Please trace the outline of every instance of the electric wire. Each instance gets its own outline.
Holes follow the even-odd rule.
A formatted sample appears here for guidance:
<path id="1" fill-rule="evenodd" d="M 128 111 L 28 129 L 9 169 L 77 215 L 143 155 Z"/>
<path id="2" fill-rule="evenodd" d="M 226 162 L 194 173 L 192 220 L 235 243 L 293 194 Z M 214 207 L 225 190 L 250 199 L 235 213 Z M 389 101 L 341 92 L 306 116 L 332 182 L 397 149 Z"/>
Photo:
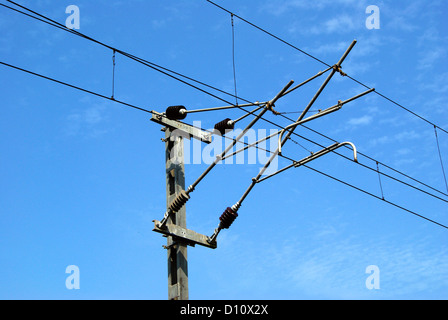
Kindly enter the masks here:
<path id="1" fill-rule="evenodd" d="M 39 18 L 33 16 L 4 5 L 3 6 L 38 20 L 52 25 L 59 28 L 63 30 L 69 31 L 75 34 L 80 35 L 85 38 L 107 47 L 120 53 L 124 53 L 120 50 L 111 47 L 94 39 L 85 36 L 75 31 L 67 29 L 63 26 L 57 23 L 50 19 L 49 20 L 55 23 L 53 24 Z M 90 91 L 55 80 L 44 76 L 38 75 L 44 78 L 81 90 L 85 92 L 91 93 L 110 100 L 114 100 L 103 95 L 97 94 Z M 152 63 L 143 59 L 125 53 L 125 54 L 124 55 L 135 60 L 146 64 L 151 67 L 155 67 Z M 149 112 L 151 111 L 147 110 L 119 101 L 115 101 L 131 107 L 139 109 L 143 111 Z M 224 93 L 229 94 L 212 86 L 201 83 L 201 84 Z M 165 68 L 162 69 L 177 74 L 173 71 Z M 185 82 L 179 79 L 174 79 L 179 80 L 191 86 L 191 84 Z M 285 116 L 284 117 L 291 121 L 295 121 Z M 213 96 L 223 101 L 223 99 L 219 97 Z M 191 78 L 189 79 L 199 83 L 199 82 Z M 186 78 L 188 78 L 184 75 L 178 74 Z M 29 72 L 32 74 L 37 75 L 36 73 Z M 24 69 L 18 68 L 20 70 L 25 71 Z M 7 64 L 3 63 L 1 64 L 12 66 Z M 15 4 L 14 2 L 7 0 L 10 2 Z M 274 124 L 273 123 L 268 120 L 269 123 Z M 28 8 L 23 7 L 19 5 L 21 7 L 26 9 Z M 36 14 L 38 14 L 33 11 L 30 11 Z M 167 75 L 172 77 L 172 75 L 167 74 Z M 224 100 L 224 102 L 230 103 L 229 102 Z M 297 49 L 301 52 L 303 50 Z M 159 68 L 155 70 L 160 71 Z M 211 93 L 205 92 L 203 92 L 209 94 Z M 198 89 L 202 91 L 204 90 Z"/>
<path id="2" fill-rule="evenodd" d="M 154 63 L 118 49 L 88 36 L 75 30 L 67 28 L 62 24 L 32 10 L 16 3 L 10 0 L 6 0 L 40 17 L 34 16 L 8 6 L 0 4 L 4 7 L 15 11 L 37 20 L 84 38 L 123 55 L 152 69 L 172 78 L 219 100 L 228 104 L 232 104 L 231 102 L 187 82 L 177 77 L 178 76 L 217 91 L 246 102 L 252 102 L 210 85 L 169 69 L 161 66 Z M 326 71 L 320 72 L 315 76 L 307 80 L 294 88 L 295 89 L 305 84 L 312 79 L 325 73 L 328 69 Z M 261 117 L 260 119 L 274 125 L 279 128 L 282 128 L 282 126 L 275 124 L 271 121 Z M 254 114 L 249 111 L 237 105 L 235 106 L 244 112 Z M 282 117 L 290 121 L 294 121 L 294 120 L 281 114 Z M 299 143 L 291 139 L 293 141 L 304 149 L 310 151 Z"/>
<path id="3" fill-rule="evenodd" d="M 448 192 L 448 187 L 447 180 L 444 167 L 443 161 L 440 148 L 439 140 L 437 131 L 437 127 L 434 126 L 434 130 L 437 144 L 438 152 L 440 161 L 443 174 L 445 185 Z"/>
<path id="4" fill-rule="evenodd" d="M 170 77 L 203 92 L 228 104 L 232 104 L 232 103 L 200 88 L 174 76 L 168 73 L 172 73 L 176 75 L 218 91 L 237 98 L 236 96 L 192 78 L 160 66 L 151 62 L 110 46 L 102 42 L 85 35 L 75 30 L 69 29 L 63 25 L 49 18 L 23 6 L 19 5 L 12 1 L 6 0 L 26 10 L 43 18 L 43 19 L 33 16 L 21 11 L 2 4 L 2 6 L 43 22 L 79 36 L 94 42 L 123 55 Z M 422 182 L 386 165 L 382 163 L 381 164 L 411 179 L 444 195 L 446 194 Z M 283 130 L 283 127 L 270 120 L 261 117 L 262 120 L 275 126 Z M 302 124 L 303 127 L 329 139 L 335 142 L 336 141 Z M 312 152 L 310 150 L 291 138 L 290 140 L 308 152 Z M 388 176 L 389 177 L 413 188 L 426 192 L 402 181 L 392 177 Z M 292 122 L 296 121 L 281 113 L 280 116 Z M 246 113 L 250 113 L 252 112 L 238 106 L 237 106 L 235 106 Z M 360 154 L 376 162 L 376 160 L 361 153 Z M 307 139 L 294 132 L 293 134 L 303 139 Z M 239 98 L 244 101 L 250 102 L 248 99 Z M 367 166 L 364 166 L 371 170 L 375 170 Z M 308 80 L 302 83 L 303 84 L 308 83 Z M 325 73 L 321 71 L 318 75 Z M 317 76 L 315 76 L 309 79 L 313 79 Z M 314 141 L 309 140 L 310 142 L 315 143 Z M 381 172 L 382 176 L 386 174 Z M 333 150 L 336 154 L 340 154 Z M 430 193 L 427 194 L 434 196 Z"/>
<path id="5" fill-rule="evenodd" d="M 147 113 L 151 113 L 152 115 L 152 111 L 131 104 L 120 100 L 118 100 L 102 94 L 94 92 L 90 90 L 82 88 L 78 86 L 67 83 L 38 73 L 9 64 L 4 62 L 0 61 L 0 64 L 29 74 L 48 80 L 68 87 L 99 97 L 112 101 L 116 102 L 125 106 L 139 110 Z"/>
<path id="6" fill-rule="evenodd" d="M 412 214 L 418 217 L 440 226 L 448 230 L 448 226 L 442 224 L 438 222 L 428 218 L 411 210 L 408 209 L 393 202 L 385 199 L 383 199 L 377 195 L 355 186 L 344 181 L 311 167 L 310 167 L 306 165 L 303 166 L 315 172 L 325 176 L 352 188 L 368 195 L 398 208 L 402 210 Z"/>
<path id="7" fill-rule="evenodd" d="M 233 14 L 231 14 L 231 18 L 232 36 L 232 57 L 233 71 L 234 85 L 234 89 L 235 95 L 236 105 L 238 105 L 238 97 L 237 84 L 236 73 L 235 54 L 235 32 L 234 19 Z"/>
<path id="8" fill-rule="evenodd" d="M 10 0 L 6 0 L 26 10 L 43 18 L 43 19 L 37 17 L 11 7 L 1 4 L 0 5 L 4 7 L 32 18 L 87 39 L 117 52 L 149 67 L 155 70 L 163 73 L 192 87 L 200 90 L 226 103 L 233 104 L 219 97 L 179 79 L 168 74 L 165 72 L 169 72 L 209 88 L 233 97 L 238 98 L 234 95 L 225 91 L 177 72 L 161 66 L 147 60 L 135 56 L 112 47 L 104 43 L 87 36 L 75 30 L 69 29 L 63 25 L 51 19 L 32 10 L 18 4 Z M 382 162 L 378 163 L 397 173 L 437 192 L 446 196 L 448 196 L 447 194 L 425 183 L 389 166 Z M 235 14 L 233 15 L 244 21 L 263 31 L 298 50 L 308 55 L 306 52 L 275 36 L 244 19 Z M 304 128 L 322 136 L 334 142 L 337 141 L 319 132 L 304 125 L 300 125 Z M 271 121 L 261 117 L 261 119 L 282 129 L 283 127 Z M 309 150 L 295 140 L 290 139 L 295 143 L 307 151 L 310 152 Z M 373 161 L 378 161 L 363 153 L 359 152 L 359 154 Z M 281 113 L 280 116 L 292 122 L 296 121 Z M 249 100 L 239 97 L 239 99 L 249 103 Z M 245 112 L 251 112 L 243 108 L 239 107 L 238 108 Z M 231 12 L 219 6 L 217 6 L 231 14 L 233 13 Z M 316 60 L 328 66 L 326 63 L 316 58 Z M 295 131 L 293 134 L 300 137 Z M 311 54 L 310 57 L 315 58 Z M 210 3 L 214 4 L 213 2 L 209 1 Z"/>
<path id="9" fill-rule="evenodd" d="M 206 0 L 206 1 L 220 9 L 230 14 L 253 27 L 272 37 L 307 56 L 324 65 L 330 68 L 330 65 L 322 60 L 305 51 L 285 40 L 260 27 L 229 10 L 221 6 L 210 0 Z M 377 91 L 375 91 L 376 94 L 392 103 L 397 106 L 410 113 L 431 125 L 435 126 L 440 130 L 448 134 L 448 131 L 444 129 L 432 122 L 409 109 L 392 99 Z M 348 75 L 345 75 L 351 80 L 368 89 L 371 89 L 371 87 L 352 77 Z"/>
<path id="10" fill-rule="evenodd" d="M 14 2 L 10 0 L 5 0 L 21 8 L 30 12 L 36 16 L 27 13 L 3 4 L 0 5 L 5 8 L 10 9 L 16 12 L 45 23 L 49 25 L 73 34 L 93 42 L 106 48 L 147 66 L 158 72 L 170 77 L 219 100 L 228 104 L 233 104 L 230 102 L 220 97 L 177 77 L 178 76 L 188 80 L 230 96 L 235 97 L 233 94 L 230 94 L 220 89 L 209 85 L 194 79 L 182 74 L 161 66 L 150 61 L 138 57 L 90 37 L 76 30 L 66 28 L 64 25 L 52 19 Z"/>
<path id="11" fill-rule="evenodd" d="M 116 59 L 116 52 L 114 49 L 113 54 L 112 60 L 113 62 L 112 82 L 112 94 L 111 98 L 114 99 L 115 89 L 115 75 Z"/>
<path id="12" fill-rule="evenodd" d="M 359 161 L 358 160 L 357 164 L 371 171 L 376 172 L 379 174 L 404 185 L 426 194 L 437 199 L 442 201 L 448 203 L 448 200 L 427 191 L 408 183 L 390 175 L 381 171 L 379 171 Z M 312 140 L 300 135 L 297 135 L 301 138 L 322 148 L 325 148 L 325 146 Z M 334 150 L 332 152 L 350 161 L 353 159 Z M 369 158 L 379 164 L 383 163 L 372 158 Z M 422 184 L 426 186 L 427 185 L 413 178 L 411 179 Z M 356 152 L 360 155 L 363 155 L 360 151 Z M 336 143 L 336 140 L 330 139 Z M 445 194 L 439 191 L 440 193 Z M 427 186 L 431 188 L 433 187 Z"/>
<path id="13" fill-rule="evenodd" d="M 377 162 L 376 162 L 378 177 L 380 189 L 381 190 L 382 200 L 385 200 L 383 189 L 381 178 L 379 167 L 379 163 Z"/>
<path id="14" fill-rule="evenodd" d="M 50 81 L 56 83 L 90 94 L 130 107 L 147 113 L 152 113 L 152 111 L 115 99 L 74 85 L 37 73 L 0 61 L 0 65 L 3 65 L 10 68 L 21 71 L 25 73 L 33 75 Z M 353 185 L 340 179 L 308 166 L 305 165 L 303 166 L 311 170 L 334 180 L 352 188 L 366 194 L 383 201 L 398 208 L 430 222 L 440 226 L 448 230 L 448 226 L 442 224 L 424 216 L 388 200 L 383 199 L 378 196 L 359 187 Z M 281 157 L 294 163 L 297 161 L 289 157 L 282 155 L 278 155 Z M 256 149 L 262 150 L 266 152 L 275 153 L 275 152 L 262 148 L 255 146 Z M 247 144 L 246 142 L 242 141 L 236 141 L 242 143 Z M 235 140 L 229 137 L 224 138 L 230 139 Z"/>
<path id="15" fill-rule="evenodd" d="M 365 158 L 374 162 L 378 162 L 380 164 L 384 167 L 411 180 L 420 184 L 424 186 L 445 196 L 448 196 L 448 193 L 446 193 L 435 188 L 425 183 L 406 174 L 386 164 L 385 163 L 375 159 L 360 151 L 358 151 L 358 155 L 365 157 Z M 303 124 L 302 127 L 329 140 L 333 142 L 337 142 L 336 140 L 309 127 Z M 313 143 L 315 142 L 310 140 L 308 140 Z M 383 173 L 379 172 L 383 175 L 385 174 Z M 338 152 L 333 151 L 336 153 Z"/>

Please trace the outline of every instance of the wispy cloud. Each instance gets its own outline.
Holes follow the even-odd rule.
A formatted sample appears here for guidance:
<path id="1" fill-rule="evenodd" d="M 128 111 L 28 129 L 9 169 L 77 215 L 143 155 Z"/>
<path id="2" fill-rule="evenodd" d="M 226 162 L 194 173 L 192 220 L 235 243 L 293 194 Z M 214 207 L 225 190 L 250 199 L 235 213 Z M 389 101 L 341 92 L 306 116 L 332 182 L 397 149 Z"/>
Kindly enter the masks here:
<path id="1" fill-rule="evenodd" d="M 427 51 L 423 52 L 422 57 L 419 61 L 417 67 L 419 69 L 428 69 L 434 67 L 435 63 L 436 63 L 443 59 L 446 59 L 447 55 L 447 51 L 445 48 L 441 47 L 431 47 L 431 49 Z"/>
<path id="2" fill-rule="evenodd" d="M 372 121 L 372 117 L 368 115 L 366 115 L 361 117 L 355 118 L 353 118 L 348 121 L 348 125 L 351 126 L 358 126 L 367 125 L 371 123 Z"/>
<path id="3" fill-rule="evenodd" d="M 344 14 L 335 16 L 323 22 L 318 21 L 312 24 L 300 22 L 295 22 L 288 27 L 288 32 L 292 34 L 311 35 L 334 34 L 342 34 L 354 31 L 362 28 L 363 26 L 362 20 L 358 19 L 363 15 L 356 16 Z"/>
<path id="4" fill-rule="evenodd" d="M 426 89 L 438 94 L 444 94 L 448 92 L 448 72 L 443 72 L 445 73 L 440 73 L 435 75 L 431 78 L 427 79 L 424 81 L 422 81 L 421 87 L 422 89 Z M 437 99 L 439 97 L 433 97 L 433 99 Z"/>
<path id="5" fill-rule="evenodd" d="M 293 9 L 310 10 L 321 10 L 328 7 L 333 6 L 345 6 L 354 7 L 365 6 L 366 0 L 316 0 L 312 1 L 292 0 L 275 0 L 273 1 L 267 1 L 261 5 L 260 10 L 264 12 L 278 16 L 286 13 Z"/>
<path id="6" fill-rule="evenodd" d="M 369 145 L 370 143 L 370 147 L 375 147 L 375 146 L 384 144 L 389 143 L 397 143 L 402 142 L 406 140 L 413 140 L 422 138 L 422 134 L 418 133 L 414 130 L 407 130 L 391 135 L 386 135 L 370 140 Z"/>
<path id="7" fill-rule="evenodd" d="M 304 247 L 300 250 L 300 242 L 296 249 L 286 247 L 279 252 L 276 247 L 276 262 L 290 270 L 286 276 L 292 280 L 290 284 L 304 290 L 309 294 L 327 297 L 346 299 L 355 298 L 355 299 L 372 298 L 372 292 L 365 287 L 365 268 L 371 264 L 377 265 L 382 272 L 380 278 L 383 288 L 378 293 L 383 298 L 393 298 L 418 292 L 436 290 L 441 287 L 448 285 L 448 263 L 447 248 L 442 246 L 439 250 L 428 245 L 427 239 L 416 239 L 398 244 L 391 239 L 386 238 L 360 242 L 356 237 L 349 237 L 343 240 L 325 241 L 329 236 L 322 236 L 314 240 L 320 243 L 309 251 Z M 335 240 L 335 233 L 330 233 L 331 238 Z"/>
<path id="8" fill-rule="evenodd" d="M 66 118 L 64 130 L 65 134 L 71 136 L 75 136 L 80 135 L 93 138 L 101 136 L 107 133 L 109 130 L 102 125 L 107 118 L 105 109 L 106 109 L 105 103 L 99 104 L 98 103 L 84 109 L 80 109 L 72 110 L 70 114 Z"/>

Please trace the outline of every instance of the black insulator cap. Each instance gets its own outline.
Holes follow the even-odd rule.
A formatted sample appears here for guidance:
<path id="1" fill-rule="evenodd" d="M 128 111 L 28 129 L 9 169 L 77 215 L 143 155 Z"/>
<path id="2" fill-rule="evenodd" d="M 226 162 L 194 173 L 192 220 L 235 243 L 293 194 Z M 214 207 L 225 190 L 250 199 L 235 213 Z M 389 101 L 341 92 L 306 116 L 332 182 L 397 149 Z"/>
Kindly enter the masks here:
<path id="1" fill-rule="evenodd" d="M 220 219 L 221 222 L 220 223 L 221 228 L 226 229 L 228 229 L 232 224 L 238 216 L 238 215 L 232 208 L 228 207 L 224 212 L 219 219 Z"/>
<path id="2" fill-rule="evenodd" d="M 171 120 L 181 120 L 186 118 L 187 114 L 188 113 L 183 113 L 179 112 L 182 110 L 186 110 L 187 109 L 183 106 L 180 106 L 171 106 L 166 109 L 166 117 Z"/>
<path id="3" fill-rule="evenodd" d="M 214 129 L 218 131 L 221 135 L 224 135 L 226 132 L 226 130 L 232 130 L 234 129 L 234 125 L 232 122 L 229 126 L 229 122 L 232 121 L 230 118 L 228 118 L 224 120 L 216 124 L 215 123 Z"/>

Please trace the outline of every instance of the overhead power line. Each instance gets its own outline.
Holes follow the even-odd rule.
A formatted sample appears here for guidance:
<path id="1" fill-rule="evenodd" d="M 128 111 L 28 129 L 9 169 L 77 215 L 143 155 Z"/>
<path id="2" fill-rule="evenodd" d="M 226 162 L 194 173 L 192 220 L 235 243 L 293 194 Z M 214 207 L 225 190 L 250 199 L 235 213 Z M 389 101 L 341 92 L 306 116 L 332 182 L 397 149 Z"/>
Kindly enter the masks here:
<path id="1" fill-rule="evenodd" d="M 189 83 L 185 80 L 191 81 L 197 84 L 235 98 L 248 103 L 252 101 L 227 92 L 216 87 L 157 64 L 124 51 L 101 42 L 75 30 L 69 29 L 62 24 L 37 12 L 8 0 L 8 1 L 33 14 L 32 15 L 17 9 L 1 4 L 0 5 L 4 7 L 42 22 L 57 28 L 76 35 L 93 42 L 113 51 L 114 55 L 118 53 L 150 68 L 185 84 L 193 88 L 209 95 L 219 100 L 228 104 L 232 103 L 203 89 Z M 447 194 L 431 186 L 400 171 L 361 152 L 359 154 L 375 162 L 379 162 L 383 166 L 397 173 L 437 192 L 447 197 Z M 326 70 L 319 73 L 298 85 L 292 90 L 302 86 L 331 69 L 331 66 Z M 337 141 L 305 125 L 300 125 L 304 128 L 330 140 L 335 142 Z M 284 127 L 272 121 L 261 117 L 262 120 L 281 129 Z M 294 136 L 307 140 L 321 147 L 323 146 L 299 135 L 293 131 Z M 280 116 L 294 123 L 296 121 L 280 112 Z M 311 151 L 298 142 L 290 138 L 290 140 L 309 152 Z M 247 113 L 253 114 L 241 106 L 234 106 Z M 114 83 L 112 94 L 114 98 Z M 386 174 L 380 171 L 380 174 L 384 175 Z M 375 170 L 367 166 L 370 170 Z M 405 184 L 402 180 L 397 180 Z M 114 73 L 115 71 L 115 62 L 114 64 Z M 115 77 L 113 73 L 113 82 Z M 238 16 L 239 19 L 245 20 Z M 186 80 L 179 79 L 180 77 Z M 335 151 L 336 154 L 341 155 Z"/>
<path id="2" fill-rule="evenodd" d="M 448 185 L 447 180 L 443 163 L 443 161 L 440 148 L 439 140 L 438 136 L 437 129 L 438 128 L 434 127 L 435 136 L 438 150 L 439 157 L 441 165 L 443 175 L 446 188 L 448 192 Z"/>
<path id="3" fill-rule="evenodd" d="M 335 143 L 298 161 L 282 155 L 281 148 L 288 140 L 295 141 L 291 137 L 298 125 L 340 110 L 344 105 L 375 90 L 370 89 L 344 101 L 339 100 L 337 104 L 310 116 L 305 116 L 336 72 L 346 76 L 340 67 L 357 41 L 353 41 L 337 63 L 324 72 L 320 72 L 315 76 L 292 88 L 295 81 L 291 80 L 270 101 L 250 103 L 243 105 L 249 107 L 256 107 L 250 112 L 239 106 L 236 79 L 235 56 L 235 39 L 233 13 L 231 14 L 232 32 L 232 55 L 236 105 L 192 110 L 180 105 L 168 107 L 164 113 L 145 109 L 115 99 L 115 80 L 116 52 L 126 56 L 178 81 L 229 104 L 227 101 L 187 81 L 185 77 L 180 78 L 167 70 L 163 70 L 136 57 L 76 32 L 72 33 L 102 45 L 112 51 L 112 93 L 110 97 L 0 61 L 0 65 L 75 89 L 152 114 L 151 121 L 162 125 L 165 133 L 165 168 L 166 183 L 169 187 L 166 191 L 167 210 L 160 221 L 154 220 L 154 231 L 161 233 L 167 238 L 167 246 L 163 246 L 167 251 L 168 273 L 168 299 L 173 300 L 188 300 L 188 272 L 187 247 L 198 244 L 213 249 L 217 248 L 217 237 L 221 230 L 229 228 L 238 216 L 238 210 L 255 185 L 293 167 L 297 168 L 303 165 L 318 173 L 382 201 L 435 225 L 448 229 L 445 225 L 385 199 L 378 162 L 376 163 L 381 192 L 381 198 L 374 194 L 340 179 L 305 165 L 306 164 L 345 145 L 349 145 L 353 149 L 354 161 L 358 162 L 356 146 L 352 142 Z M 239 200 L 232 207 L 227 207 L 219 219 L 219 224 L 210 237 L 186 228 L 186 210 L 184 206 L 197 186 L 214 167 L 228 156 L 232 156 L 250 147 L 263 150 L 258 143 L 273 138 L 278 135 L 278 145 L 275 152 L 269 151 L 271 156 Z M 236 119 L 226 119 L 216 124 L 213 132 L 226 138 L 227 130 L 233 130 L 236 123 L 251 115 L 254 116 L 238 136 L 227 146 L 192 184 L 185 188 L 184 154 L 184 136 L 190 136 L 208 143 L 212 143 L 211 134 L 201 129 L 178 121 L 186 118 L 188 113 L 214 111 L 236 108 L 246 111 L 245 115 Z M 269 111 L 276 115 L 281 114 L 274 109 L 276 102 L 284 96 L 331 69 L 331 71 L 297 120 L 285 127 L 275 134 L 261 139 L 250 145 L 244 142 L 244 135 Z M 264 177 L 262 176 L 273 160 L 279 156 L 291 161 L 290 165 Z M 48 18 L 46 23 L 65 30 L 62 25 Z M 242 142 L 246 147 L 233 152 L 233 147 Z M 173 160 L 172 156 L 173 152 L 177 155 Z M 177 130 L 182 132 L 179 136 Z M 282 138 L 286 132 L 286 137 Z"/>
<path id="4" fill-rule="evenodd" d="M 153 113 L 151 111 L 131 104 L 125 102 L 120 100 L 115 99 L 99 93 L 94 92 L 90 90 L 79 87 L 56 79 L 34 72 L 0 61 L 0 64 L 8 67 L 14 69 L 33 75 L 53 82 L 72 88 L 89 94 L 94 95 L 101 98 L 116 102 L 125 106 L 149 113 Z"/>
<path id="5" fill-rule="evenodd" d="M 152 111 L 145 109 L 129 103 L 112 98 L 102 94 L 97 93 L 93 91 L 82 88 L 78 86 L 67 83 L 26 69 L 22 68 L 0 61 L 0 65 L 8 67 L 37 77 L 72 88 L 107 100 L 121 104 L 128 107 L 148 113 L 152 113 Z M 374 194 L 354 185 L 344 181 L 331 175 L 305 165 L 303 166 L 311 170 L 334 180 L 370 196 L 383 201 L 395 207 L 412 214 L 425 220 L 440 226 L 448 230 L 448 226 L 442 224 L 397 204 L 389 200 L 386 200 Z M 280 153 L 278 156 L 295 163 L 297 161 Z M 275 153 L 271 151 L 257 146 L 252 146 L 258 149 L 273 154 Z M 228 137 L 224 138 L 232 140 L 235 142 L 235 139 Z M 248 145 L 248 143 L 243 141 L 237 141 L 239 142 Z"/>
<path id="6" fill-rule="evenodd" d="M 179 76 L 190 81 L 192 81 L 201 85 L 233 97 L 238 98 L 237 96 L 229 93 L 187 76 L 144 59 L 140 58 L 128 53 L 108 45 L 102 42 L 85 35 L 75 30 L 69 29 L 63 25 L 51 19 L 32 10 L 8 0 L 10 2 L 38 16 L 38 17 L 31 15 L 11 7 L 0 4 L 1 5 L 7 8 L 58 28 L 99 44 L 109 49 L 119 53 L 131 59 L 177 80 L 226 103 L 230 103 L 230 102 L 185 81 L 176 77 Z M 444 195 L 446 194 L 438 190 L 391 167 L 381 162 L 379 162 L 383 165 L 396 172 Z M 315 130 L 312 129 L 302 124 L 303 127 L 329 139 L 335 142 L 335 140 L 328 137 Z M 279 128 L 283 127 L 269 120 L 263 118 L 261 119 Z M 294 123 L 294 120 L 281 113 L 282 117 Z M 376 160 L 360 152 L 360 154 L 374 161 Z M 238 108 L 245 112 L 250 112 L 243 108 L 239 107 Z M 234 15 L 246 22 L 251 23 L 236 15 Z M 246 102 L 250 102 L 247 99 L 239 98 Z M 292 141 L 306 149 L 296 141 L 292 140 Z M 294 132 L 294 135 L 302 138 L 304 137 L 300 136 Z M 173 73 L 175 76 L 167 73 Z M 307 81 L 313 79 L 313 77 L 308 80 Z M 313 140 L 312 143 L 316 143 Z M 300 85 L 307 83 L 305 82 Z M 317 76 L 321 74 L 320 72 Z"/>
<path id="7" fill-rule="evenodd" d="M 360 188 L 346 182 L 340 179 L 334 177 L 330 175 L 318 170 L 308 166 L 304 165 L 307 168 L 311 170 L 327 177 L 336 181 L 352 188 L 370 196 L 377 199 L 382 201 L 402 210 L 435 224 L 440 226 L 448 230 L 448 226 L 442 224 L 426 217 L 413 211 L 408 209 L 393 202 L 385 199 L 379 196 Z"/>
<path id="8" fill-rule="evenodd" d="M 138 107 L 116 99 L 107 97 L 107 96 L 90 91 L 70 84 L 54 79 L 20 68 L 2 62 L 3 65 L 35 75 L 48 80 L 74 88 L 115 102 L 143 111 L 151 113 L 151 111 Z M 77 32 L 72 32 L 96 43 L 98 43 L 108 48 L 131 58 L 138 62 L 151 65 L 153 68 L 155 64 L 140 58 L 136 57 L 117 49 L 104 44 L 96 40 L 89 37 L 83 35 Z M 159 66 L 153 69 L 160 71 L 159 67 L 165 70 L 182 76 L 202 85 L 206 86 L 231 96 L 233 95 L 226 92 L 193 79 L 177 73 L 171 70 Z M 70 31 L 66 27 L 56 22 L 54 24 L 33 16 L 4 5 L 3 6 L 26 15 L 33 18 L 38 20 L 52 25 L 66 31 Z M 264 120 L 277 126 L 277 127 L 284 128 L 269 120 L 265 119 Z M 174 77 L 175 79 L 183 82 L 191 86 L 192 85 L 184 81 L 178 79 Z M 218 96 L 217 98 L 224 102 L 229 103 Z M 248 110 L 242 109 L 246 112 L 250 112 Z M 283 158 L 288 159 L 288 158 L 282 155 Z M 45 16 L 39 15 L 43 18 Z M 49 21 L 53 21 L 50 18 Z M 294 122 L 291 118 L 290 120 Z M 288 160 L 295 161 L 290 159 Z M 13 3 L 15 2 L 9 1 Z M 288 119 L 290 118 L 284 117 Z"/>
<path id="9" fill-rule="evenodd" d="M 234 88 L 236 102 L 236 105 L 238 105 L 238 100 L 237 81 L 236 72 L 235 53 L 235 32 L 234 19 L 233 15 L 231 15 L 231 19 L 232 37 L 232 62 L 233 68 Z"/>
<path id="10" fill-rule="evenodd" d="M 210 0 L 205 0 L 208 2 L 218 8 L 230 14 L 253 27 L 274 38 L 283 43 L 307 56 L 324 65 L 329 67 L 331 65 L 322 60 L 307 52 L 302 49 L 279 37 L 259 26 L 225 8 Z M 381 97 L 415 116 L 429 124 L 448 134 L 448 131 L 442 128 L 429 120 L 418 114 L 394 100 L 381 93 L 376 90 L 375 93 Z M 348 78 L 362 86 L 368 89 L 372 88 L 358 80 L 354 78 L 349 75 L 347 75 Z"/>

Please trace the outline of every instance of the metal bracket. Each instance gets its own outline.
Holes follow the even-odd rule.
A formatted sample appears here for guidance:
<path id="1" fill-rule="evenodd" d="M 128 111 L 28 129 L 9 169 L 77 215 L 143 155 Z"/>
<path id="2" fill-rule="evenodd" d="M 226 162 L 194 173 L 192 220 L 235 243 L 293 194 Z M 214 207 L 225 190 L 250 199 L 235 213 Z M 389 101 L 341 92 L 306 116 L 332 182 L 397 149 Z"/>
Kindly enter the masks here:
<path id="1" fill-rule="evenodd" d="M 192 230 L 186 229 L 181 227 L 177 225 L 170 224 L 166 224 L 162 227 L 159 227 L 160 222 L 154 219 L 154 227 L 153 231 L 164 234 L 164 235 L 173 237 L 176 242 L 180 242 L 194 247 L 196 244 L 207 247 L 212 249 L 216 249 L 217 245 L 216 241 L 208 242 L 209 237 L 198 233 Z"/>
<path id="2" fill-rule="evenodd" d="M 201 129 L 185 123 L 179 121 L 171 120 L 167 118 L 161 113 L 155 112 L 157 111 L 152 111 L 152 116 L 150 120 L 159 124 L 167 126 L 176 129 L 180 130 L 186 133 L 191 137 L 204 142 L 208 144 L 212 142 L 212 134 Z"/>

